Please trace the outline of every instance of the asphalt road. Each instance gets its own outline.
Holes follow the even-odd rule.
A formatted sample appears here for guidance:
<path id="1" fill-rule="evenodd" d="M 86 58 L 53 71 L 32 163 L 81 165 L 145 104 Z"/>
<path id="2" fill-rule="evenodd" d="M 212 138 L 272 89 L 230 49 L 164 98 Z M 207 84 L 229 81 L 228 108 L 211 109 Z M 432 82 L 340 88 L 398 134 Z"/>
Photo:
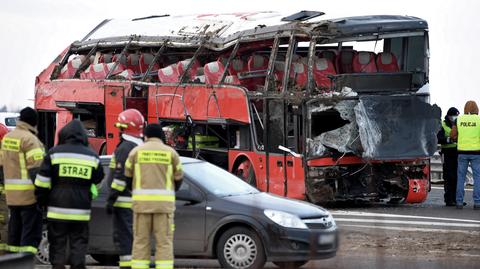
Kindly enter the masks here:
<path id="1" fill-rule="evenodd" d="M 427 201 L 421 204 L 407 205 L 387 205 L 383 204 L 363 205 L 343 205 L 329 208 L 337 222 L 341 233 L 341 241 L 339 250 L 336 257 L 327 260 L 311 261 L 301 268 L 317 268 L 321 269 L 338 268 L 412 268 L 480 268 L 480 211 L 473 211 L 472 190 L 466 190 L 466 200 L 468 204 L 463 210 L 459 210 L 454 207 L 445 207 L 443 203 L 443 190 L 440 184 L 432 188 Z M 187 260 L 179 259 L 175 261 L 175 268 L 220 268 L 218 262 L 214 260 Z M 116 268 L 96 265 L 93 260 L 89 258 L 89 268 Z M 37 265 L 37 269 L 51 268 L 49 266 Z M 266 268 L 277 268 L 273 264 L 267 263 Z"/>

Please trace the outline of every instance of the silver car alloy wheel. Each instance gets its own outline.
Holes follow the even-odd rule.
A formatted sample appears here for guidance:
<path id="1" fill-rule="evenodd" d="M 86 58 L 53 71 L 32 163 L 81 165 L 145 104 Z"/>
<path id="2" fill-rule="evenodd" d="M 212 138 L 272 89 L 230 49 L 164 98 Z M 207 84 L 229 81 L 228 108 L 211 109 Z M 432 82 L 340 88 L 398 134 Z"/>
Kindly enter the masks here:
<path id="1" fill-rule="evenodd" d="M 38 248 L 38 252 L 36 253 L 36 257 L 38 261 L 42 264 L 50 264 L 49 259 L 49 249 L 48 234 L 46 230 L 45 229 L 42 233 L 42 238 Z"/>
<path id="2" fill-rule="evenodd" d="M 225 244 L 223 252 L 226 260 L 233 268 L 247 268 L 251 266 L 255 262 L 257 255 L 257 247 L 255 242 L 250 236 L 243 234 L 236 234 L 229 237 Z"/>

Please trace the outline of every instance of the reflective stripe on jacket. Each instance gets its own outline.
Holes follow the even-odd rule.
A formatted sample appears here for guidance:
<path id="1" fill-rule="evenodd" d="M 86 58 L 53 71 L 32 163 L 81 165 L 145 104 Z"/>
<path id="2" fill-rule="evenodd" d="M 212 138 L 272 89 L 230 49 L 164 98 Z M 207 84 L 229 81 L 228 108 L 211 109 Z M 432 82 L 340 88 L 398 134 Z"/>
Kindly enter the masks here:
<path id="1" fill-rule="evenodd" d="M 50 150 L 45 157 L 39 172 L 35 180 L 37 198 L 40 204 L 47 206 L 47 218 L 51 221 L 64 221 L 68 222 L 85 221 L 89 221 L 92 196 L 96 190 L 96 186 L 103 178 L 104 173 L 98 155 L 88 147 L 87 137 L 83 127 L 78 120 L 74 120 L 65 126 L 59 133 L 59 144 Z"/>
<path id="2" fill-rule="evenodd" d="M 24 122 L 19 121 L 15 129 L 9 133 L 3 138 L 1 146 L 2 152 L 4 179 L 5 177 L 5 192 L 8 206 L 25 206 L 34 204 L 36 201 L 34 193 L 34 187 L 32 179 L 30 179 L 29 170 L 40 167 L 44 156 L 44 148 L 42 144 L 35 135 L 37 132 L 35 128 Z"/>
<path id="3" fill-rule="evenodd" d="M 125 164 L 125 176 L 129 178 L 133 178 L 132 191 L 133 208 L 134 212 L 149 213 L 170 213 L 174 211 L 175 207 L 175 180 L 181 180 L 183 176 L 182 169 L 178 153 L 174 149 L 164 144 L 159 138 L 149 138 L 145 144 L 137 147 L 132 150 Z"/>
<path id="4" fill-rule="evenodd" d="M 480 151 L 480 116 L 473 114 L 471 115 L 460 115 L 457 120 L 458 137 L 457 142 L 457 149 L 460 151 Z"/>
<path id="5" fill-rule="evenodd" d="M 451 128 L 444 122 L 446 121 L 442 121 L 442 127 L 444 131 L 445 135 L 445 137 L 450 137 L 451 133 Z M 448 148 L 455 148 L 457 147 L 457 143 L 452 143 L 448 144 L 442 144 L 441 147 L 445 149 Z"/>

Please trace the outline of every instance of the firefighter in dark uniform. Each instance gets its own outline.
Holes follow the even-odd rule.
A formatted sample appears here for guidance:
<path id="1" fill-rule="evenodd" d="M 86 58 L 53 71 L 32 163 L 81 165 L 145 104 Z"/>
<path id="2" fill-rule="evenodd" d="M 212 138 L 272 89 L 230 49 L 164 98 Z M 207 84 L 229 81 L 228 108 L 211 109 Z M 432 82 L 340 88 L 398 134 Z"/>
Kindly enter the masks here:
<path id="1" fill-rule="evenodd" d="M 143 135 L 144 119 L 141 113 L 135 109 L 128 109 L 119 114 L 118 121 L 115 126 L 120 129 L 121 135 L 121 141 L 118 145 L 112 157 L 110 165 L 109 183 L 111 188 L 107 203 L 107 213 L 113 213 L 113 236 L 114 242 L 119 251 L 119 266 L 122 268 L 130 268 L 133 237 L 132 226 L 132 209 L 131 186 L 127 186 L 124 174 L 124 170 L 125 162 L 131 150 L 137 146 L 143 144 Z"/>
<path id="2" fill-rule="evenodd" d="M 3 182 L 0 182 L 0 255 L 3 255 L 7 249 L 7 237 L 8 231 L 7 227 L 8 223 L 8 207 L 6 201 Z M 3 138 L 8 132 L 8 128 L 4 125 L 0 123 L 0 143 Z M 0 179 L 3 179 L 3 161 L 2 157 L 3 155 L 0 150 Z"/>
<path id="3" fill-rule="evenodd" d="M 67 262 L 66 255 L 68 241 L 70 257 L 69 262 L 72 269 L 85 269 L 85 257 L 87 252 L 92 195 L 96 194 L 96 186 L 102 179 L 104 175 L 98 155 L 89 147 L 85 128 L 79 120 L 73 120 L 60 130 L 58 140 L 58 145 L 51 149 L 45 157 L 35 181 L 37 199 L 41 205 L 47 206 L 47 219 L 50 261 L 53 269 L 64 269 Z"/>
<path id="4" fill-rule="evenodd" d="M 459 114 L 459 110 L 454 107 L 450 107 L 447 113 L 443 122 L 442 120 L 442 127 L 443 127 L 437 135 L 438 141 L 441 145 L 441 154 L 443 157 L 443 168 L 444 190 L 444 201 L 447 206 L 456 206 L 456 199 L 457 171 L 457 160 L 458 156 L 457 151 L 457 144 L 450 137 L 452 127 L 456 125 L 456 120 Z"/>
<path id="5" fill-rule="evenodd" d="M 175 191 L 180 187 L 183 176 L 182 167 L 178 153 L 172 148 L 164 144 L 161 139 L 163 132 L 160 124 L 149 124 L 145 129 L 145 143 L 135 148 L 131 151 L 125 164 L 125 175 L 127 179 L 127 184 L 132 184 L 133 216 L 134 237 L 131 267 L 134 269 L 149 268 L 151 253 L 151 237 L 154 236 L 156 245 L 155 260 L 155 268 L 168 269 L 173 269 L 174 264 L 173 247 L 175 196 Z"/>
<path id="6" fill-rule="evenodd" d="M 29 106 L 21 110 L 19 120 L 15 129 L 4 136 L 2 140 L 3 170 L 6 199 L 10 214 L 8 229 L 8 251 L 13 252 L 27 252 L 36 253 L 38 245 L 41 241 L 42 225 L 42 213 L 37 203 L 34 192 L 35 188 L 33 181 L 44 157 L 44 149 L 42 144 L 36 136 L 37 132 L 36 128 L 38 117 L 37 112 Z"/>

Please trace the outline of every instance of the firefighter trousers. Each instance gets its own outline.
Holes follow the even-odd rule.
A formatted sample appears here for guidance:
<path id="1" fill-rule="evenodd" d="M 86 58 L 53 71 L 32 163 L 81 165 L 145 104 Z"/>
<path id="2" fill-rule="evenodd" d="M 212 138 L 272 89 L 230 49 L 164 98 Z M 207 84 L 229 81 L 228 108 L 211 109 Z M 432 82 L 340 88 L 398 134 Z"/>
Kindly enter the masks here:
<path id="1" fill-rule="evenodd" d="M 36 254 L 38 246 L 41 240 L 42 234 L 42 211 L 36 204 L 28 206 L 9 206 L 10 213 L 10 217 L 8 225 L 8 250 L 11 252 L 29 252 Z"/>
<path id="2" fill-rule="evenodd" d="M 89 223 L 83 221 L 71 222 L 49 221 L 48 224 L 48 238 L 50 246 L 49 250 L 50 260 L 53 268 L 57 267 L 62 268 L 65 264 L 70 264 L 72 269 L 85 269 L 85 257 L 87 253 L 89 230 Z M 69 251 L 70 257 L 68 262 L 67 260 L 67 247 L 69 244 Z"/>
<path id="3" fill-rule="evenodd" d="M 155 251 L 155 268 L 160 269 L 173 269 L 174 258 L 173 255 L 173 236 L 174 230 L 173 217 L 173 213 L 134 213 L 134 219 L 133 223 L 134 237 L 133 244 L 132 261 L 131 265 L 132 269 L 141 268 L 149 268 L 151 252 L 150 240 L 152 233 L 156 241 Z"/>
<path id="4" fill-rule="evenodd" d="M 0 255 L 4 254 L 7 249 L 7 245 L 8 231 L 7 226 L 8 228 L 8 207 L 6 204 L 6 200 L 5 195 L 2 190 L 1 192 L 0 190 Z M 3 187 L 0 187 L 1 188 L 3 189 Z"/>
<path id="5" fill-rule="evenodd" d="M 133 220 L 132 214 L 133 214 L 131 209 L 127 208 L 114 207 L 113 212 L 113 227 L 114 235 L 113 239 L 116 246 L 119 251 L 119 267 L 130 267 L 131 262 L 131 258 L 133 238 L 132 224 Z"/>

